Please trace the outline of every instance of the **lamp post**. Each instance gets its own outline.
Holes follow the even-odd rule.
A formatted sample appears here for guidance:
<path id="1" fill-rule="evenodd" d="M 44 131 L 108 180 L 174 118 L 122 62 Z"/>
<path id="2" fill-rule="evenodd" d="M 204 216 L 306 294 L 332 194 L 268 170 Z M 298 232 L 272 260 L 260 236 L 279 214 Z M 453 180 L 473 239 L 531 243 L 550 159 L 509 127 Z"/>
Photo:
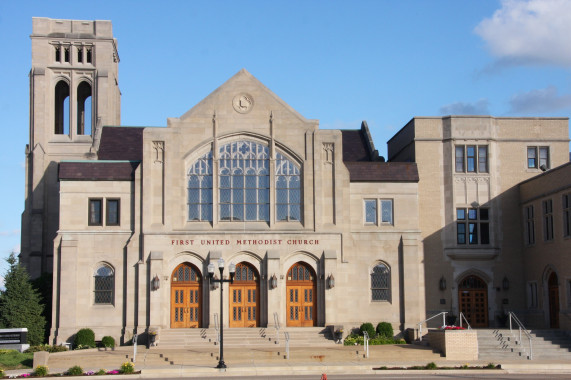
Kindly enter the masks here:
<path id="1" fill-rule="evenodd" d="M 220 355 L 219 362 L 216 368 L 222 369 L 223 368 L 228 368 L 224 362 L 223 353 L 223 283 L 228 282 L 232 285 L 236 267 L 234 263 L 230 263 L 229 268 L 230 276 L 229 280 L 223 278 L 223 274 L 225 262 L 221 257 L 218 261 L 218 266 L 220 273 L 220 279 L 214 279 L 214 275 L 215 265 L 211 262 L 208 266 L 208 271 L 210 283 L 220 283 Z"/>

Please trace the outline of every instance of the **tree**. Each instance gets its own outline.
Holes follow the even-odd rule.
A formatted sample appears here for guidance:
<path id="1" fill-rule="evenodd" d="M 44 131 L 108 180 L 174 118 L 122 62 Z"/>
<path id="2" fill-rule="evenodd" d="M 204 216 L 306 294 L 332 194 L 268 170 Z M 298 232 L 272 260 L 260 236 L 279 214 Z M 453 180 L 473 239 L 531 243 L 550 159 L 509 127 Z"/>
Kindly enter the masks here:
<path id="1" fill-rule="evenodd" d="M 0 292 L 0 328 L 28 328 L 28 334 L 27 336 L 29 345 L 35 345 L 42 344 L 44 339 L 45 319 L 42 315 L 43 306 L 40 302 L 40 295 L 32 286 L 27 272 L 24 267 L 18 263 L 13 251 L 6 260 L 10 266 L 5 276 L 5 290 Z"/>

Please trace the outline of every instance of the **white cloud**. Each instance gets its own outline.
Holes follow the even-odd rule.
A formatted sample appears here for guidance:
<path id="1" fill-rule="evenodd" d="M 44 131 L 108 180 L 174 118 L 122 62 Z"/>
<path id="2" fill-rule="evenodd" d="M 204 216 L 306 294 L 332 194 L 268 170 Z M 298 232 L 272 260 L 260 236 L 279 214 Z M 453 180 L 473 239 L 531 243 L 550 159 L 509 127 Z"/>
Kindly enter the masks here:
<path id="1" fill-rule="evenodd" d="M 439 111 L 441 115 L 489 115 L 489 101 L 486 99 L 481 99 L 473 103 L 458 102 L 442 106 Z"/>
<path id="2" fill-rule="evenodd" d="M 474 30 L 486 42 L 491 54 L 499 59 L 499 64 L 508 65 L 551 65 L 571 67 L 571 45 L 568 40 L 571 35 L 571 1 L 565 0 L 502 0 L 502 7 L 494 13 L 492 17 L 484 19 Z"/>
<path id="3" fill-rule="evenodd" d="M 571 108 L 571 94 L 559 95 L 556 86 L 548 86 L 547 88 L 541 89 L 535 89 L 528 92 L 524 92 L 513 95 L 510 100 L 510 113 L 515 114 L 530 114 L 547 113 L 557 111 L 568 108 Z"/>
<path id="4" fill-rule="evenodd" d="M 20 230 L 18 229 L 12 229 L 14 230 L 10 230 L 0 231 L 0 237 L 4 237 L 13 236 L 20 234 Z"/>

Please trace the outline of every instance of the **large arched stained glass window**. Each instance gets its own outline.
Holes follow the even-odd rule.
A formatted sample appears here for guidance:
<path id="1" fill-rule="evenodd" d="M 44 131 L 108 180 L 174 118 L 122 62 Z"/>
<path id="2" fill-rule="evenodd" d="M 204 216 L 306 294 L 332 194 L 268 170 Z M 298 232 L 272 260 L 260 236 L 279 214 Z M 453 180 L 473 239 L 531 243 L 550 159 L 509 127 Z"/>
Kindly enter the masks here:
<path id="1" fill-rule="evenodd" d="M 220 147 L 219 156 L 220 160 L 219 165 L 219 217 L 221 221 L 269 221 L 269 152 L 268 147 L 251 141 L 236 141 Z"/>
<path id="2" fill-rule="evenodd" d="M 300 172 L 299 167 L 280 153 L 277 153 L 276 158 L 276 220 L 281 221 L 300 220 L 301 187 Z"/>
<path id="3" fill-rule="evenodd" d="M 212 154 L 209 152 L 196 160 L 188 172 L 188 219 L 194 221 L 212 221 Z"/>
<path id="4" fill-rule="evenodd" d="M 193 163 L 188 172 L 188 221 L 206 221 L 211 222 L 213 218 L 213 178 L 217 175 L 218 191 L 218 221 L 262 221 L 269 222 L 270 214 L 270 184 L 272 180 L 275 185 L 275 221 L 301 221 L 301 183 L 300 166 L 281 153 L 276 152 L 275 169 L 275 178 L 270 179 L 270 160 L 268 147 L 262 144 L 251 141 L 242 140 L 232 142 L 221 146 L 218 151 L 218 170 L 214 172 L 212 152 L 208 152 Z"/>

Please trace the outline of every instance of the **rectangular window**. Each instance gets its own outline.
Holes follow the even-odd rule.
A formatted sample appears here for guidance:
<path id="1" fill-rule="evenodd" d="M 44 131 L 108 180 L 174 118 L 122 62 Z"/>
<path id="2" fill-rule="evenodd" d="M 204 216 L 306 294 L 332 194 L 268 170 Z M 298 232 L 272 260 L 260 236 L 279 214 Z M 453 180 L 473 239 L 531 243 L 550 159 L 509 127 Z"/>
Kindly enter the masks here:
<path id="1" fill-rule="evenodd" d="M 570 237 L 571 235 L 571 194 L 565 194 L 562 199 L 563 217 L 563 228 L 564 226 L 563 235 L 565 237 Z"/>
<path id="2" fill-rule="evenodd" d="M 534 215 L 534 209 L 533 204 L 524 208 L 524 217 L 526 221 L 525 224 L 525 245 L 531 245 L 535 244 L 535 238 Z"/>
<path id="3" fill-rule="evenodd" d="M 374 199 L 367 199 L 364 201 L 365 213 L 365 223 L 368 224 L 377 224 L 377 201 Z"/>
<path id="4" fill-rule="evenodd" d="M 456 210 L 457 214 L 457 244 L 466 244 L 467 242 L 471 245 L 482 244 L 490 244 L 489 215 L 489 209 L 485 208 L 477 208 L 479 209 L 472 208 L 468 209 L 464 208 L 459 208 Z"/>
<path id="5" fill-rule="evenodd" d="M 101 226 L 102 224 L 102 199 L 98 198 L 100 199 L 89 199 L 89 217 L 88 224 L 94 226 Z"/>
<path id="6" fill-rule="evenodd" d="M 528 168 L 537 168 L 535 169 L 541 168 L 550 169 L 550 160 L 549 147 L 533 146 L 529 146 L 527 149 L 527 164 Z"/>
<path id="7" fill-rule="evenodd" d="M 58 45 L 57 45 L 53 47 L 55 47 L 55 61 L 57 62 L 61 62 L 61 47 Z"/>
<path id="8" fill-rule="evenodd" d="M 553 240 L 553 215 L 552 200 L 551 199 L 543 201 L 543 217 L 544 223 L 543 221 L 544 239 L 545 241 L 549 241 Z"/>
<path id="9" fill-rule="evenodd" d="M 535 282 L 529 282 L 527 291 L 528 295 L 528 308 L 537 308 L 538 304 L 537 297 L 537 283 Z"/>
<path id="10" fill-rule="evenodd" d="M 464 147 L 465 146 L 461 145 L 455 147 L 455 171 L 458 172 L 464 172 Z"/>
<path id="11" fill-rule="evenodd" d="M 476 145 L 455 145 L 455 172 L 482 173 L 488 173 L 488 149 L 487 145 L 478 146 Z"/>
<path id="12" fill-rule="evenodd" d="M 381 200 L 381 222 L 387 224 L 393 224 L 393 201 L 391 200 Z"/>
<path id="13" fill-rule="evenodd" d="M 112 226 L 116 226 L 120 225 L 120 199 L 106 199 L 106 225 Z"/>

